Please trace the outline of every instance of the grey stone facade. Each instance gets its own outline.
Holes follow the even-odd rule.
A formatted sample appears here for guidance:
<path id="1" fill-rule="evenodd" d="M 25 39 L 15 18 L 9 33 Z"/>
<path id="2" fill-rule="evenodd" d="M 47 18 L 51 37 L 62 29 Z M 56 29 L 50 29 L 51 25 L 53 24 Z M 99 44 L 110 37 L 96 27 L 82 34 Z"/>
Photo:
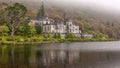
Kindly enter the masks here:
<path id="1" fill-rule="evenodd" d="M 55 21 L 51 19 L 50 20 L 47 16 L 45 19 L 37 20 L 31 20 L 31 23 L 35 25 L 41 25 L 43 29 L 43 33 L 46 34 L 59 33 L 60 33 L 62 38 L 64 38 L 68 35 L 67 34 L 71 33 L 72 34 L 76 37 L 81 37 L 81 30 L 79 30 L 79 26 L 74 24 L 73 23 L 73 22 L 69 20 L 65 22 L 61 21 Z"/>

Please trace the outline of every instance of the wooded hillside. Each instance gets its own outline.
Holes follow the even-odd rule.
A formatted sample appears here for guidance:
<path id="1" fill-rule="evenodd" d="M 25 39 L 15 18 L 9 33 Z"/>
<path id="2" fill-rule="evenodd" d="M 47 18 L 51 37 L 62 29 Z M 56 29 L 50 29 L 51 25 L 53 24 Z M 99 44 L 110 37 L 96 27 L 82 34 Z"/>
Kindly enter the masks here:
<path id="1" fill-rule="evenodd" d="M 44 2 L 45 8 L 46 13 L 50 16 L 48 17 L 55 19 L 53 18 L 58 18 L 62 20 L 63 18 L 64 13 L 66 13 L 67 17 L 73 20 L 73 22 L 78 24 L 79 26 L 80 24 L 80 29 L 84 32 L 91 33 L 97 35 L 97 34 L 104 35 L 108 35 L 109 37 L 120 38 L 120 30 L 119 32 L 120 26 L 120 15 L 111 14 L 103 11 L 96 10 L 92 8 L 81 6 L 77 7 L 69 5 L 66 6 L 66 5 L 63 6 L 59 4 L 58 5 L 48 2 Z M 17 3 L 19 1 L 19 2 L 25 4 L 23 5 L 27 6 L 28 10 L 29 10 L 27 14 L 27 15 L 31 17 L 31 19 L 35 19 L 37 15 L 39 9 L 40 9 L 41 4 L 40 2 L 36 3 L 38 2 L 24 1 L 21 0 L 20 2 L 19 0 L 18 1 L 16 0 Z M 9 0 L 10 1 L 4 0 L 5 1 L 0 0 L 2 1 L 0 3 L 5 2 L 10 4 L 14 2 L 15 2 L 16 1 Z"/>

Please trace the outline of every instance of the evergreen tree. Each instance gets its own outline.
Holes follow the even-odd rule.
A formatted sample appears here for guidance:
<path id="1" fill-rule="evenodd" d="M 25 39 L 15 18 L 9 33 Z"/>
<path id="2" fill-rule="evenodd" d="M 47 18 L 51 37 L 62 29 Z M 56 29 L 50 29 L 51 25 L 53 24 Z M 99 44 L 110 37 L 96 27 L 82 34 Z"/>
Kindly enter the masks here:
<path id="1" fill-rule="evenodd" d="M 44 17 L 45 13 L 44 4 L 42 3 L 41 7 L 38 12 L 37 17 L 37 19 L 42 19 Z"/>
<path id="2" fill-rule="evenodd" d="M 42 33 L 42 27 L 43 26 L 37 25 L 35 27 L 37 34 L 38 35 Z"/>
<path id="3" fill-rule="evenodd" d="M 58 33 L 58 38 L 61 39 L 61 35 L 62 34 Z"/>

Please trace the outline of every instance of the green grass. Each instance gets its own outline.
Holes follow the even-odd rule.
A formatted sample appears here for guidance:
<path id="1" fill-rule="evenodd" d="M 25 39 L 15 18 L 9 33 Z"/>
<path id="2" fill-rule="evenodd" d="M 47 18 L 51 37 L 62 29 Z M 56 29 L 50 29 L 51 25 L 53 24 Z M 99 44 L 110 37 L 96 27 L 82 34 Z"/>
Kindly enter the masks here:
<path id="1" fill-rule="evenodd" d="M 113 41 L 117 39 L 110 38 L 106 39 L 102 38 L 81 38 L 83 39 L 79 38 L 68 38 L 64 39 L 58 38 L 50 38 L 36 37 L 26 37 L 16 36 L 13 38 L 12 38 L 8 36 L 4 37 L 0 37 L 0 43 L 3 44 L 36 44 L 49 43 L 55 42 L 56 43 L 70 42 L 81 42 L 94 41 Z"/>

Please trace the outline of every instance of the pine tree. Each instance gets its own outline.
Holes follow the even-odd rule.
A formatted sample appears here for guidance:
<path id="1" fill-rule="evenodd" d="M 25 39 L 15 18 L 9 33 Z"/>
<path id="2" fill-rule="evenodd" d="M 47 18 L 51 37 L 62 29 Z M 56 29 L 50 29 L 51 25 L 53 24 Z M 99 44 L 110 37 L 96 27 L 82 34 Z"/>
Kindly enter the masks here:
<path id="1" fill-rule="evenodd" d="M 42 19 L 45 15 L 45 13 L 44 4 L 42 3 L 41 7 L 38 12 L 37 17 L 37 19 Z"/>

